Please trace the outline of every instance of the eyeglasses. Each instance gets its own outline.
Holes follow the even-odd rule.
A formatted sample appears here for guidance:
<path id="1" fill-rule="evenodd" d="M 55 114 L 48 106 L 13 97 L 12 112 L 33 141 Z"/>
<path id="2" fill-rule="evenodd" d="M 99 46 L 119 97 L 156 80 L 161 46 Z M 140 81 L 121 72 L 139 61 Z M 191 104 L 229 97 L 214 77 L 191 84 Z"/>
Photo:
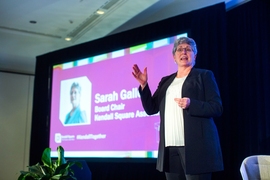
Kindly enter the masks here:
<path id="1" fill-rule="evenodd" d="M 176 51 L 180 53 L 184 52 L 184 50 L 189 53 L 193 51 L 190 47 L 186 47 L 188 48 L 178 48 Z"/>

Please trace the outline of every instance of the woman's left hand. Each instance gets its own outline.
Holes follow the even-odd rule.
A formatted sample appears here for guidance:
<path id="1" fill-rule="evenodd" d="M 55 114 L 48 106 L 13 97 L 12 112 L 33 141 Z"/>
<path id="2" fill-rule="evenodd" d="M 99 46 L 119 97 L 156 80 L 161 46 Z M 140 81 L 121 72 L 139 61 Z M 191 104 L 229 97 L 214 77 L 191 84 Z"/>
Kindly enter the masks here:
<path id="1" fill-rule="evenodd" d="M 190 99 L 186 97 L 182 98 L 174 98 L 175 101 L 178 105 L 180 107 L 183 109 L 187 109 L 189 107 L 190 103 Z"/>

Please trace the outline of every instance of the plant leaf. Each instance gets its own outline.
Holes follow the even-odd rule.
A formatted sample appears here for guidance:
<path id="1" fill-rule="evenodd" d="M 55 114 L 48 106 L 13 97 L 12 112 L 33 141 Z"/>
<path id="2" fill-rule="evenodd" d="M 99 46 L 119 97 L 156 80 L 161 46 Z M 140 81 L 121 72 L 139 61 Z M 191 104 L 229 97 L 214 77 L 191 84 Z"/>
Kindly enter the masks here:
<path id="1" fill-rule="evenodd" d="M 30 175 L 25 175 L 21 174 L 18 179 L 19 180 L 35 180 L 35 178 Z"/>
<path id="2" fill-rule="evenodd" d="M 41 160 L 42 160 L 43 164 L 41 164 L 37 163 L 37 164 L 32 166 L 28 166 L 28 171 L 21 171 L 19 172 L 21 173 L 17 180 L 70 180 L 72 179 L 77 180 L 73 171 L 70 167 L 74 165 L 75 164 L 80 168 L 82 169 L 82 165 L 80 162 L 68 161 L 67 163 L 64 157 L 64 150 L 62 146 L 58 146 L 57 149 L 58 154 L 58 158 L 57 160 L 53 162 L 51 158 L 51 148 L 46 148 L 43 152 Z"/>
<path id="3" fill-rule="evenodd" d="M 61 174 L 57 174 L 53 176 L 52 179 L 59 179 L 63 176 Z"/>
<path id="4" fill-rule="evenodd" d="M 67 163 L 65 164 L 63 164 L 57 167 L 55 171 L 55 174 L 63 174 L 61 175 L 65 174 L 68 174 L 69 166 L 69 164 Z"/>
<path id="5" fill-rule="evenodd" d="M 43 152 L 42 157 L 42 161 L 44 165 L 49 167 L 52 168 L 51 153 L 51 148 L 46 148 Z"/>
<path id="6" fill-rule="evenodd" d="M 62 146 L 58 146 L 57 148 L 58 154 L 58 166 L 59 166 L 66 163 L 66 161 L 64 157 L 64 150 Z"/>

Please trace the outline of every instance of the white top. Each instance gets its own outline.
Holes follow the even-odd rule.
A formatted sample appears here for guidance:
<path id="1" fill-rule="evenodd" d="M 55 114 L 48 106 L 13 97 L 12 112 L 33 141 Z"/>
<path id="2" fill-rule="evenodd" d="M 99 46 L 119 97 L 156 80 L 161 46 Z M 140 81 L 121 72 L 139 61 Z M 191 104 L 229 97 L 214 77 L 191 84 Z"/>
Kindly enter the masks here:
<path id="1" fill-rule="evenodd" d="M 184 146 L 184 128 L 183 113 L 183 109 L 180 107 L 178 105 L 174 100 L 174 98 L 182 98 L 182 86 L 187 76 L 180 78 L 175 78 L 174 80 L 168 88 L 166 92 L 165 111 L 165 146 Z"/>

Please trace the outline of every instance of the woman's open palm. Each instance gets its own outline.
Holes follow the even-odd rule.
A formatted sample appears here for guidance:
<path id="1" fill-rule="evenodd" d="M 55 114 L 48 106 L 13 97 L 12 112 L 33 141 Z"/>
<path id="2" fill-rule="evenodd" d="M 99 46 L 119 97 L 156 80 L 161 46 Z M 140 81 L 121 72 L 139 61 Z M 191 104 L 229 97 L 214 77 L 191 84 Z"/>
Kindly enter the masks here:
<path id="1" fill-rule="evenodd" d="M 133 67 L 133 71 L 132 73 L 136 80 L 138 80 L 138 82 L 139 82 L 141 86 L 145 86 L 147 84 L 148 78 L 147 72 L 147 68 L 145 66 L 143 73 L 142 73 L 137 64 L 134 64 Z"/>

